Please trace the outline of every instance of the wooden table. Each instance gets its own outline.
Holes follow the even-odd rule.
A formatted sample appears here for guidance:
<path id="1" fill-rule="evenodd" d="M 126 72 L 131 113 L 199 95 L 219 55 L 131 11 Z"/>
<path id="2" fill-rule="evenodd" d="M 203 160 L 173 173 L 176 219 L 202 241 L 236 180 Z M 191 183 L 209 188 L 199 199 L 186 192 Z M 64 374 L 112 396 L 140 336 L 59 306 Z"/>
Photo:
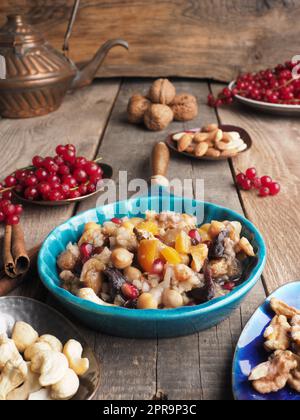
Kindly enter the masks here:
<path id="1" fill-rule="evenodd" d="M 216 91 L 221 87 L 194 80 L 175 80 L 177 89 L 194 93 L 199 98 L 200 112 L 197 120 L 186 124 L 173 123 L 168 131 L 174 131 L 218 121 L 242 126 L 252 135 L 254 143 L 252 150 L 232 161 L 200 163 L 172 156 L 169 177 L 183 177 L 205 178 L 205 199 L 246 214 L 257 226 L 264 236 L 268 246 L 269 257 L 263 277 L 241 307 L 227 320 L 211 330 L 183 338 L 160 340 L 133 340 L 110 337 L 81 328 L 102 363 L 102 383 L 97 395 L 97 399 L 231 399 L 231 366 L 234 349 L 242 329 L 255 309 L 271 291 L 282 284 L 299 279 L 300 261 L 298 249 L 300 242 L 300 214 L 298 210 L 300 187 L 300 160 L 299 156 L 300 124 L 299 119 L 280 118 L 259 114 L 237 107 L 222 109 L 218 112 L 206 106 L 206 97 L 210 90 Z M 149 158 L 152 147 L 159 140 L 163 140 L 168 132 L 155 133 L 147 132 L 143 128 L 130 125 L 126 122 L 126 107 L 128 99 L 133 92 L 146 92 L 151 80 L 107 80 L 96 82 L 90 87 L 68 96 L 60 110 L 46 117 L 28 120 L 0 120 L 0 167 L 1 178 L 17 168 L 26 166 L 34 154 L 50 155 L 57 144 L 71 142 L 76 145 L 80 154 L 93 158 L 101 155 L 104 161 L 113 164 L 116 180 L 119 170 L 127 170 L 129 180 L 137 177 L 148 178 L 150 174 Z M 56 226 L 75 214 L 94 206 L 95 198 L 80 205 L 54 209 L 27 207 L 23 218 L 28 248 L 38 244 Z M 281 194 L 275 198 L 261 199 L 254 193 L 238 193 L 233 182 L 235 171 L 255 165 L 262 174 L 269 174 L 281 182 L 283 188 Z M 31 276 L 24 285 L 13 293 L 37 298 L 57 306 L 41 285 L 36 274 Z"/>

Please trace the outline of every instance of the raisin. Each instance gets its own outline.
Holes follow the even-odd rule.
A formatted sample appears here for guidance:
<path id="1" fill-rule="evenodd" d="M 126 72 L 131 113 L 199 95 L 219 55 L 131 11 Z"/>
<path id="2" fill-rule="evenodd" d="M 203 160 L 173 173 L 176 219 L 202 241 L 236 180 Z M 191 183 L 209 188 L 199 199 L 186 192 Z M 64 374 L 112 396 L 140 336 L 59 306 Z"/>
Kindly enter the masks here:
<path id="1" fill-rule="evenodd" d="M 207 302 L 211 300 L 215 297 L 215 287 L 213 279 L 211 270 L 207 268 L 204 270 L 205 284 L 202 288 L 196 288 L 187 293 L 188 297 L 193 299 L 197 304 L 201 304 Z"/>
<path id="2" fill-rule="evenodd" d="M 110 294 L 113 299 L 120 291 L 122 286 L 126 281 L 126 280 L 122 273 L 118 270 L 114 268 L 108 268 L 103 272 L 106 277 L 109 283 L 110 287 Z"/>
<path id="3" fill-rule="evenodd" d="M 214 259 L 215 258 L 221 258 L 224 256 L 225 248 L 224 244 L 224 240 L 229 237 L 229 232 L 228 230 L 224 230 L 216 237 L 209 251 L 209 257 Z"/>

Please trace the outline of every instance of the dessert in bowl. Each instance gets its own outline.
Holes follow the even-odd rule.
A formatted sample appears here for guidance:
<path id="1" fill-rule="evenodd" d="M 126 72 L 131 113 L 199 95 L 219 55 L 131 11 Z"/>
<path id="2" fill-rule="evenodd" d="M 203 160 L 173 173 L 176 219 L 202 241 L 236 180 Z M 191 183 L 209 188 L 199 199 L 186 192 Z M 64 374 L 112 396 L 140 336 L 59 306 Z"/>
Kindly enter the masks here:
<path id="1" fill-rule="evenodd" d="M 172 211 L 179 202 L 186 208 L 192 203 L 196 206 L 204 203 L 177 197 L 172 197 L 170 212 L 158 214 L 151 212 L 152 208 L 163 208 L 164 197 L 158 196 L 134 199 L 91 210 L 75 217 L 53 231 L 46 240 L 39 255 L 39 273 L 44 284 L 72 313 L 89 326 L 110 334 L 131 337 L 171 337 L 189 334 L 215 325 L 230 315 L 257 281 L 264 267 L 266 254 L 263 238 L 254 226 L 242 216 L 230 210 L 204 202 L 205 222 L 198 228 L 194 218 L 186 214 L 177 214 Z M 150 211 L 136 216 L 133 212 L 138 202 Z M 127 211 L 120 212 L 120 208 Z"/>

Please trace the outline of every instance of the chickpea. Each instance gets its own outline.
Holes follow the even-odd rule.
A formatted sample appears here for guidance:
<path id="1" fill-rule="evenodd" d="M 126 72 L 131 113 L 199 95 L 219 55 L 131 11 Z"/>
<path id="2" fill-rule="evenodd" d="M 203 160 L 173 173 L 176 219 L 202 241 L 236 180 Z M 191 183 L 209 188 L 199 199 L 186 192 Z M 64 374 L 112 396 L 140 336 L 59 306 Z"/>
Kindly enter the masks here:
<path id="1" fill-rule="evenodd" d="M 64 252 L 58 257 L 58 259 L 57 263 L 59 268 L 64 271 L 66 270 L 68 271 L 72 271 L 75 267 L 78 259 L 77 258 L 71 251 L 68 250 Z"/>
<path id="2" fill-rule="evenodd" d="M 142 293 L 139 297 L 138 299 L 137 306 L 138 309 L 156 309 L 158 308 L 158 304 L 157 302 L 152 295 L 153 294 L 147 293 Z"/>
<path id="3" fill-rule="evenodd" d="M 122 270 L 128 268 L 132 263 L 134 256 L 134 255 L 124 248 L 117 248 L 112 252 L 111 256 L 111 260 L 115 268 Z"/>
<path id="4" fill-rule="evenodd" d="M 101 229 L 101 226 L 95 222 L 89 222 L 85 224 L 84 231 L 94 230 L 98 230 Z"/>
<path id="5" fill-rule="evenodd" d="M 167 289 L 163 292 L 162 301 L 165 307 L 170 308 L 175 308 L 183 306 L 183 299 L 179 292 L 169 289 Z"/>
<path id="6" fill-rule="evenodd" d="M 129 281 L 132 282 L 135 280 L 141 280 L 142 276 L 142 272 L 138 269 L 134 267 L 130 266 L 124 270 L 124 274 Z"/>

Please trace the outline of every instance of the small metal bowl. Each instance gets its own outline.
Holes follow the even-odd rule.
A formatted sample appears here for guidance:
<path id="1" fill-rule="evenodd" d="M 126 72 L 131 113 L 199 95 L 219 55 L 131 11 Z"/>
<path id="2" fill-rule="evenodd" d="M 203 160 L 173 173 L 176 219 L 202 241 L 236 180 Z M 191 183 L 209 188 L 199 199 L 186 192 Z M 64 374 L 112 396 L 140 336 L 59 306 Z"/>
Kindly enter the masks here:
<path id="1" fill-rule="evenodd" d="M 94 196 L 100 193 L 101 193 L 101 189 L 99 187 L 96 191 L 90 194 L 81 197 L 69 199 L 58 201 L 34 201 L 26 199 L 12 190 L 13 194 L 21 203 L 40 206 L 54 207 L 61 206 L 72 205 L 70 204 L 81 202 Z M 97 164 L 103 171 L 103 178 L 104 182 L 107 179 L 111 179 L 113 175 L 113 170 L 111 166 L 107 164 L 103 163 L 97 163 Z"/>
<path id="2" fill-rule="evenodd" d="M 209 156 L 198 157 L 190 153 L 184 152 L 179 152 L 177 148 L 177 142 L 173 140 L 173 136 L 177 133 L 172 133 L 174 134 L 169 135 L 165 142 L 170 149 L 180 155 L 191 158 L 196 160 L 215 161 L 219 161 L 228 160 L 228 157 L 207 157 Z M 251 137 L 248 132 L 244 129 L 240 127 L 231 125 L 220 125 L 219 128 L 224 132 L 232 132 L 234 131 L 239 133 L 241 138 L 247 144 L 247 149 L 239 153 L 235 156 L 230 158 L 235 158 L 241 154 L 247 152 L 252 146 L 252 141 Z M 197 132 L 202 129 L 198 128 L 197 129 L 185 130 L 188 132 Z"/>
<path id="3" fill-rule="evenodd" d="M 50 334 L 56 336 L 64 345 L 69 339 L 74 339 L 80 342 L 83 348 L 83 357 L 89 358 L 90 366 L 88 371 L 80 380 L 80 386 L 78 391 L 72 400 L 91 400 L 94 396 L 100 384 L 100 367 L 95 355 L 81 334 L 71 322 L 53 308 L 43 303 L 29 298 L 21 297 L 4 297 L 0 299 L 0 333 L 6 333 L 11 336 L 13 326 L 18 321 L 22 321 L 28 323 L 37 331 L 39 335 Z"/>

